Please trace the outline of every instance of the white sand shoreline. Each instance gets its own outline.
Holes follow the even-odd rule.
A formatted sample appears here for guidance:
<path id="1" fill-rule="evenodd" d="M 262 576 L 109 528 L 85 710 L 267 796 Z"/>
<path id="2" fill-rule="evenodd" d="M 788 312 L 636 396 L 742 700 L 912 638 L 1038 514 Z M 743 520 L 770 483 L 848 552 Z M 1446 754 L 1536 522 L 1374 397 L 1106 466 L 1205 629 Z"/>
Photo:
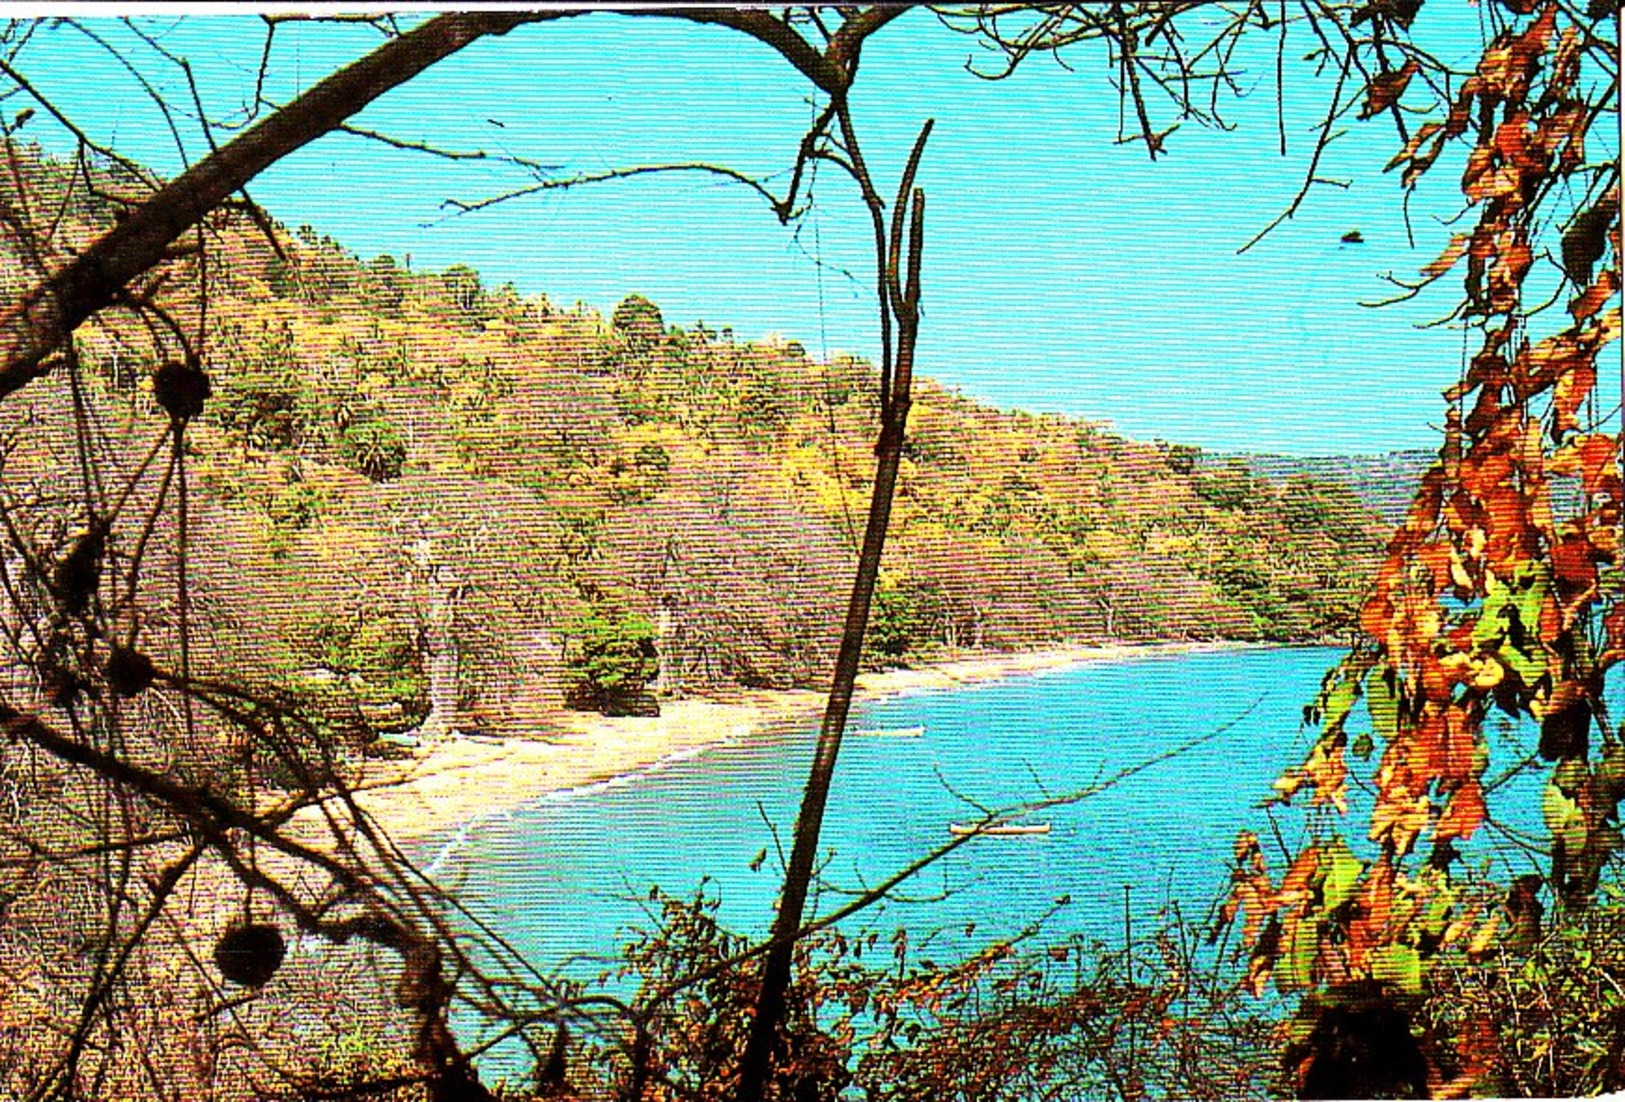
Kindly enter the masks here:
<path id="1" fill-rule="evenodd" d="M 356 800 L 399 843 L 410 845 L 453 836 L 466 838 L 482 824 L 544 797 L 565 798 L 606 785 L 627 783 L 713 749 L 758 737 L 790 724 L 813 725 L 821 718 L 827 694 L 812 690 L 736 690 L 715 698 L 687 698 L 665 702 L 660 717 L 605 717 L 590 713 L 565 713 L 543 738 L 454 739 L 433 743 L 410 761 L 370 763 Z M 1059 670 L 1082 664 L 1192 653 L 1267 648 L 1273 644 L 1226 642 L 1063 646 L 1023 652 L 974 653 L 920 666 L 860 675 L 855 704 Z"/>

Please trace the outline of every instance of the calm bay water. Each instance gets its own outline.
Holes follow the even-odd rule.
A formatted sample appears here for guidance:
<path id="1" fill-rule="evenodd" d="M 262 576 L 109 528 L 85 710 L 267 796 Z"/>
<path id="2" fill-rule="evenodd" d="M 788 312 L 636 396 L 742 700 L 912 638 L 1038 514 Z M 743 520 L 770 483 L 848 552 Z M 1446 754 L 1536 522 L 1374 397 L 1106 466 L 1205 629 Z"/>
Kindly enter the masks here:
<path id="1" fill-rule="evenodd" d="M 1301 728 L 1302 711 L 1342 652 L 1331 648 L 1277 648 L 1143 656 L 893 698 L 855 710 L 851 728 L 925 726 L 923 738 L 851 737 L 845 740 L 822 836 L 825 880 L 848 890 L 875 884 L 949 839 L 948 823 L 978 818 L 975 803 L 992 809 L 1080 790 L 1204 735 L 1211 737 L 1080 802 L 1035 813 L 1052 827 L 1048 836 L 980 837 L 957 850 L 899 889 L 914 900 L 882 903 L 846 920 L 847 934 L 906 927 L 914 947 L 946 961 L 1016 932 L 1067 896 L 1071 900 L 1044 929 L 1057 938 L 1079 933 L 1118 946 L 1124 936 L 1125 894 L 1135 930 L 1144 934 L 1171 903 L 1186 919 L 1202 924 L 1227 891 L 1229 853 L 1238 830 L 1257 831 L 1279 876 L 1282 844 L 1296 853 L 1313 812 L 1259 807 L 1283 769 L 1302 760 L 1315 734 Z M 781 874 L 773 828 L 787 851 L 815 736 L 810 725 L 715 748 L 620 781 L 552 796 L 470 828 L 435 861 L 434 874 L 540 971 L 590 981 L 601 976 L 635 927 L 651 928 L 649 888 L 720 898 L 720 920 L 733 931 L 761 937 L 769 927 Z M 1541 770 L 1519 776 L 1494 796 L 1501 822 L 1539 837 Z M 1493 867 L 1498 876 L 1537 870 L 1533 858 L 1486 826 L 1463 851 L 1470 864 Z M 1492 757 L 1487 782 L 1532 752 L 1536 733 L 1496 717 L 1486 725 Z M 482 1071 L 492 1076 L 527 1074 L 529 1055 L 511 1040 L 481 1058 Z M 1351 782 L 1349 815 L 1339 827 L 1359 854 L 1371 797 Z M 482 1036 L 482 1022 L 467 1012 L 455 1024 L 470 1039 Z M 816 907 L 827 914 L 850 897 L 826 892 Z M 1361 708 L 1350 720 L 1351 734 L 1367 725 Z M 1355 762 L 1351 780 L 1371 770 Z"/>
<path id="2" fill-rule="evenodd" d="M 924 902 L 885 904 L 851 920 L 855 928 L 907 926 L 916 941 L 938 929 L 951 949 L 975 921 L 977 943 L 1018 929 L 1065 894 L 1072 900 L 1052 928 L 1115 941 L 1121 936 L 1125 885 L 1138 923 L 1172 900 L 1198 921 L 1227 887 L 1226 860 L 1238 829 L 1271 830 L 1259 803 L 1283 768 L 1301 759 L 1312 735 L 1300 730 L 1302 709 L 1339 653 L 1328 648 L 1286 648 L 1145 656 L 894 698 L 857 710 L 852 727 L 926 726 L 922 738 L 854 737 L 845 741 L 823 835 L 827 880 L 850 890 L 873 884 L 948 839 L 948 823 L 978 817 L 967 799 L 991 808 L 1078 790 L 1205 733 L 1212 738 L 1080 802 L 1037 813 L 1053 827 L 1047 836 L 981 838 L 953 853 L 900 890 Z M 539 968 L 590 978 L 644 916 L 650 885 L 684 896 L 701 888 L 721 898 L 721 920 L 739 932 L 767 931 L 780 874 L 771 822 L 787 850 L 814 734 L 799 728 L 709 751 L 624 781 L 552 796 L 479 827 L 441 862 L 438 873 Z M 1280 819 L 1293 846 L 1303 819 L 1289 811 Z M 822 910 L 840 906 L 845 897 L 825 894 Z M 768 858 L 756 872 L 749 864 L 766 847 Z"/>

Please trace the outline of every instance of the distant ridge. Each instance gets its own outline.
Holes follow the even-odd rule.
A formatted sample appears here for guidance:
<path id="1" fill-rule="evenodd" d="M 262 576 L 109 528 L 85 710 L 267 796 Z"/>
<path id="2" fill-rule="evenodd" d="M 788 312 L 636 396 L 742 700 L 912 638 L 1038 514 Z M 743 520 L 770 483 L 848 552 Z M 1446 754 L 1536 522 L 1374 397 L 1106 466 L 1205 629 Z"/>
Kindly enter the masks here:
<path id="1" fill-rule="evenodd" d="M 1250 454 L 1206 457 L 1203 464 L 1222 465 L 1236 458 L 1244 461 L 1253 475 L 1279 486 L 1294 477 L 1308 476 L 1320 481 L 1339 483 L 1349 488 L 1360 502 L 1380 515 L 1386 523 L 1397 524 L 1402 520 L 1422 476 L 1436 460 L 1434 452 L 1418 449 L 1373 455 L 1301 457 L 1267 454 Z"/>

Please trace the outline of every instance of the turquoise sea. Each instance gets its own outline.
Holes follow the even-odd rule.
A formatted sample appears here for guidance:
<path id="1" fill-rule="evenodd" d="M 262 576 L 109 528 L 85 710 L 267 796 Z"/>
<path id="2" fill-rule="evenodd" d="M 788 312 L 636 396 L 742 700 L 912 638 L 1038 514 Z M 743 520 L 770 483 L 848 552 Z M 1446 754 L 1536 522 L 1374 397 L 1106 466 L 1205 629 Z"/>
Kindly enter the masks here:
<path id="1" fill-rule="evenodd" d="M 1302 727 L 1303 711 L 1342 652 L 1330 647 L 1159 652 L 886 699 L 855 709 L 850 728 L 926 728 L 921 737 L 849 736 L 844 743 L 822 839 L 825 890 L 813 903 L 825 914 L 946 841 L 950 822 L 976 819 L 980 811 L 1079 791 L 1196 739 L 1200 744 L 1109 785 L 1087 799 L 1032 814 L 1052 827 L 1048 835 L 975 838 L 899 888 L 900 897 L 843 920 L 847 934 L 907 928 L 911 945 L 942 962 L 1019 931 L 1067 896 L 1039 937 L 1082 935 L 1118 947 L 1128 930 L 1147 933 L 1173 912 L 1202 925 L 1227 892 L 1230 853 L 1238 830 L 1258 832 L 1277 876 L 1312 822 L 1333 812 L 1262 806 L 1281 770 L 1301 761 L 1316 732 Z M 604 974 L 635 928 L 653 928 L 649 888 L 718 898 L 724 926 L 759 938 L 769 927 L 781 876 L 777 847 L 787 851 L 815 734 L 803 724 L 705 751 L 617 781 L 548 796 L 511 812 L 478 821 L 438 848 L 431 872 L 541 973 L 590 982 Z M 1498 792 L 1502 824 L 1538 834 L 1540 775 L 1530 772 Z M 1471 864 L 1495 864 L 1498 875 L 1535 870 L 1534 858 L 1488 827 L 1463 850 Z M 1534 734 L 1492 722 L 1489 780 L 1533 750 Z M 1358 854 L 1370 803 L 1354 778 L 1371 770 L 1354 762 L 1344 831 Z M 530 1064 L 511 1042 L 484 1058 L 487 1073 L 519 1074 Z M 476 1017 L 459 1016 L 471 1039 L 482 1032 Z"/>
<path id="2" fill-rule="evenodd" d="M 1282 769 L 1301 760 L 1314 734 L 1301 728 L 1302 711 L 1340 652 L 1311 647 L 1156 653 L 891 698 L 856 710 L 852 728 L 925 726 L 923 738 L 849 737 L 844 743 L 823 836 L 827 890 L 817 903 L 827 913 L 848 899 L 838 892 L 871 886 L 948 839 L 949 822 L 976 819 L 978 810 L 1076 791 L 1203 735 L 1206 741 L 1073 805 L 1050 808 L 1032 817 L 1052 825 L 1048 835 L 980 838 L 956 851 L 899 889 L 910 900 L 879 905 L 850 920 L 853 929 L 907 927 L 916 943 L 931 934 L 953 946 L 974 921 L 976 944 L 1020 928 L 1065 894 L 1072 901 L 1052 922 L 1056 933 L 1081 932 L 1115 943 L 1123 933 L 1125 893 L 1136 926 L 1172 902 L 1198 922 L 1225 893 L 1231 845 L 1239 829 L 1256 830 L 1279 860 L 1276 832 L 1295 851 L 1307 819 L 1297 809 L 1261 809 Z M 779 884 L 778 845 L 787 850 L 814 739 L 811 727 L 801 727 L 710 750 L 616 782 L 554 795 L 476 826 L 438 858 L 434 872 L 541 970 L 589 978 L 646 917 L 651 885 L 683 897 L 701 889 L 721 899 L 721 920 L 737 932 L 765 933 Z M 1350 828 L 1358 835 L 1360 792 L 1355 788 Z"/>

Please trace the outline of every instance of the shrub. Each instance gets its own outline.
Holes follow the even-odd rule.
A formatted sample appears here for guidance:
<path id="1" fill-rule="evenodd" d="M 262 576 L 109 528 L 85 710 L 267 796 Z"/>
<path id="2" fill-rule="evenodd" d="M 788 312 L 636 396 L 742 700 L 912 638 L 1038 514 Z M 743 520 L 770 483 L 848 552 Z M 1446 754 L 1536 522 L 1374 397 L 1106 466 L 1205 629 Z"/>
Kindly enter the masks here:
<path id="1" fill-rule="evenodd" d="M 255 447 L 267 449 L 286 449 L 296 447 L 303 437 L 304 422 L 300 389 L 297 380 L 265 371 L 247 369 L 223 375 L 217 382 L 215 400 L 210 411 L 223 427 L 240 435 L 244 442 Z"/>
<path id="2" fill-rule="evenodd" d="M 569 632 L 573 642 L 567 665 L 566 701 L 571 707 L 601 711 L 607 715 L 658 714 L 658 706 L 645 690 L 659 672 L 654 627 L 647 618 L 636 614 L 617 614 L 595 611 L 577 620 Z"/>
<path id="3" fill-rule="evenodd" d="M 283 559 L 291 549 L 297 533 L 307 529 L 316 521 L 328 502 L 328 494 L 321 488 L 305 481 L 296 480 L 288 482 L 275 491 L 265 505 L 266 514 L 271 523 L 266 545 L 273 558 Z"/>
<path id="4" fill-rule="evenodd" d="M 399 477 L 403 470 L 407 454 L 406 444 L 393 424 L 381 415 L 375 413 L 360 417 L 349 424 L 341 432 L 338 443 L 339 456 L 345 466 L 375 482 L 385 482 Z"/>
<path id="5" fill-rule="evenodd" d="M 318 676 L 305 671 L 293 673 L 289 684 L 313 705 L 311 720 L 336 730 L 354 730 L 362 738 L 380 731 L 403 731 L 419 725 L 428 713 L 428 686 L 413 624 L 402 615 L 378 611 L 363 615 L 335 613 L 322 610 L 309 625 L 301 648 L 323 668 Z"/>
<path id="6" fill-rule="evenodd" d="M 943 618 L 942 600 L 939 591 L 916 582 L 889 583 L 883 578 L 874 594 L 865 648 L 871 662 L 881 659 L 898 659 L 928 643 L 936 641 L 936 630 Z"/>
<path id="7" fill-rule="evenodd" d="M 1224 510 L 1246 509 L 1255 503 L 1256 487 L 1244 461 L 1231 461 L 1227 466 L 1197 472 L 1194 477 L 1193 488 L 1198 497 L 1209 504 Z"/>

